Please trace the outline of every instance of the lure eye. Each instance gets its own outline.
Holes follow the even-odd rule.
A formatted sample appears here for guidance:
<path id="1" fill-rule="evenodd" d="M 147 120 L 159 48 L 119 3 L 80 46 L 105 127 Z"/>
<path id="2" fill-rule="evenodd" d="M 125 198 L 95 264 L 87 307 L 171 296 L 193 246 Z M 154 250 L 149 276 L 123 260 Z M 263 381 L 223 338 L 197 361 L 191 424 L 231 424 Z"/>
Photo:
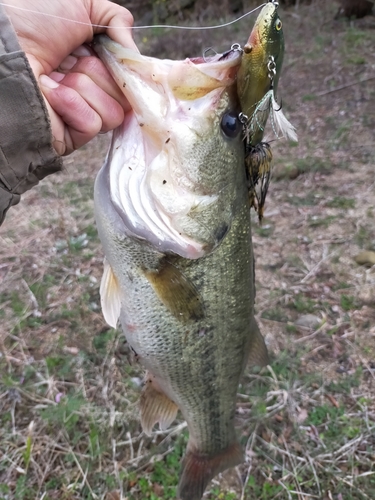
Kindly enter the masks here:
<path id="1" fill-rule="evenodd" d="M 279 19 L 277 19 L 275 23 L 275 27 L 277 31 L 280 31 L 282 27 L 282 21 Z"/>
<path id="2" fill-rule="evenodd" d="M 236 137 L 241 129 L 241 125 L 236 114 L 234 113 L 228 112 L 223 115 L 221 122 L 221 127 L 224 133 L 227 137 L 232 138 Z"/>

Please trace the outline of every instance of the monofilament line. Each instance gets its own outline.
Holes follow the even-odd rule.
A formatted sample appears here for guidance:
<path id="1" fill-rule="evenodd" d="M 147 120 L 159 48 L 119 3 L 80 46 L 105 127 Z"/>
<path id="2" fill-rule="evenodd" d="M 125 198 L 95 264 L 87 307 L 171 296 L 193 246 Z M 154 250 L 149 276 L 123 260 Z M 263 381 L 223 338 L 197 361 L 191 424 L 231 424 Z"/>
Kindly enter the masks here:
<path id="1" fill-rule="evenodd" d="M 231 21 L 219 25 L 211 26 L 188 26 L 166 25 L 155 25 L 133 26 L 129 27 L 113 26 L 99 25 L 75 20 L 59 16 L 52 14 L 46 13 L 31 9 L 11 5 L 6 3 L 0 2 L 0 5 L 13 9 L 41 15 L 48 17 L 62 20 L 77 24 L 99 28 L 112 29 L 131 29 L 135 30 L 140 29 L 161 28 L 170 29 L 195 30 L 202 30 L 217 29 L 221 28 L 226 27 L 239 21 L 255 12 L 267 4 L 264 3 L 250 11 L 239 17 Z"/>

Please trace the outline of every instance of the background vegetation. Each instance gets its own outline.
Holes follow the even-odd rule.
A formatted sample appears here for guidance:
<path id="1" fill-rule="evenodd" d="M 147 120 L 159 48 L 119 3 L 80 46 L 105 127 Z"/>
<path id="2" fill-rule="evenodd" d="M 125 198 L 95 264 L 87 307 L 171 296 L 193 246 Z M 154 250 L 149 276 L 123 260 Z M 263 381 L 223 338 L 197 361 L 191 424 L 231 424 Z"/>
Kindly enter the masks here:
<path id="1" fill-rule="evenodd" d="M 346 500 L 375 499 L 375 265 L 370 259 L 359 265 L 355 259 L 361 251 L 375 251 L 374 141 L 375 129 L 375 20 L 371 17 L 349 22 L 345 19 L 333 20 L 338 5 L 318 0 L 280 10 L 286 37 L 286 55 L 279 91 L 285 113 L 298 130 L 298 145 L 272 140 L 275 166 L 262 227 L 253 213 L 257 290 L 257 316 L 273 358 L 271 366 L 260 373 L 245 373 L 238 395 L 237 430 L 246 453 L 246 463 L 215 478 L 206 492 L 205 500 L 296 499 Z M 0 500 L 77 499 L 174 500 L 180 460 L 187 441 L 185 422 L 178 420 L 168 432 L 156 431 L 150 439 L 141 433 L 137 409 L 142 373 L 132 365 L 124 338 L 106 325 L 100 313 L 99 286 L 102 269 L 102 253 L 94 224 L 92 187 L 109 142 L 103 135 L 87 147 L 66 159 L 64 173 L 50 177 L 24 196 L 21 204 L 11 210 L 0 232 Z M 134 33 L 143 53 L 172 58 L 198 55 L 209 46 L 220 52 L 235 42 L 245 43 L 255 18 L 254 14 L 226 29 L 194 32 L 153 29 Z M 234 17 L 228 1 L 219 13 L 213 2 L 202 2 L 194 24 L 216 24 Z M 194 22 L 185 13 L 175 10 L 175 24 Z M 243 1 L 235 16 L 250 8 Z M 153 6 L 171 5 L 175 2 L 153 2 Z M 128 6 L 136 14 L 138 3 Z"/>

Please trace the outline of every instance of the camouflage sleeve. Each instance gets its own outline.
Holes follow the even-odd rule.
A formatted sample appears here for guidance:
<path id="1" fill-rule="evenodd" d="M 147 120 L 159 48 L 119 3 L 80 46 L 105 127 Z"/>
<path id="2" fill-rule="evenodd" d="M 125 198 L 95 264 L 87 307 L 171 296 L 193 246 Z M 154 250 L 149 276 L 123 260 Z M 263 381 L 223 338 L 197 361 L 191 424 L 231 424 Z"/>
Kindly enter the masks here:
<path id="1" fill-rule="evenodd" d="M 9 19 L 0 4 L 0 155 L 0 225 L 9 207 L 18 203 L 20 199 L 20 195 L 35 185 L 44 177 L 62 169 L 62 160 L 52 147 L 52 134 L 47 110 L 36 81 L 25 54 L 21 49 L 14 31 Z"/>

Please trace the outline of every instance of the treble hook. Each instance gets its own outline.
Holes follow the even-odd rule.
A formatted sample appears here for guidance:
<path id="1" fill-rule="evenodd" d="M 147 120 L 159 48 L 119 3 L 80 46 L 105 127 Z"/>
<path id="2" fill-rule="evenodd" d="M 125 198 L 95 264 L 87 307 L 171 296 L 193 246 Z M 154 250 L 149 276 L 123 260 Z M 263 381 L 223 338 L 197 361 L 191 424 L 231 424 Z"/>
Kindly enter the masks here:
<path id="1" fill-rule="evenodd" d="M 267 66 L 268 72 L 268 76 L 270 79 L 272 84 L 274 79 L 274 78 L 276 75 L 276 63 L 273 55 L 269 56 L 269 60 Z"/>

